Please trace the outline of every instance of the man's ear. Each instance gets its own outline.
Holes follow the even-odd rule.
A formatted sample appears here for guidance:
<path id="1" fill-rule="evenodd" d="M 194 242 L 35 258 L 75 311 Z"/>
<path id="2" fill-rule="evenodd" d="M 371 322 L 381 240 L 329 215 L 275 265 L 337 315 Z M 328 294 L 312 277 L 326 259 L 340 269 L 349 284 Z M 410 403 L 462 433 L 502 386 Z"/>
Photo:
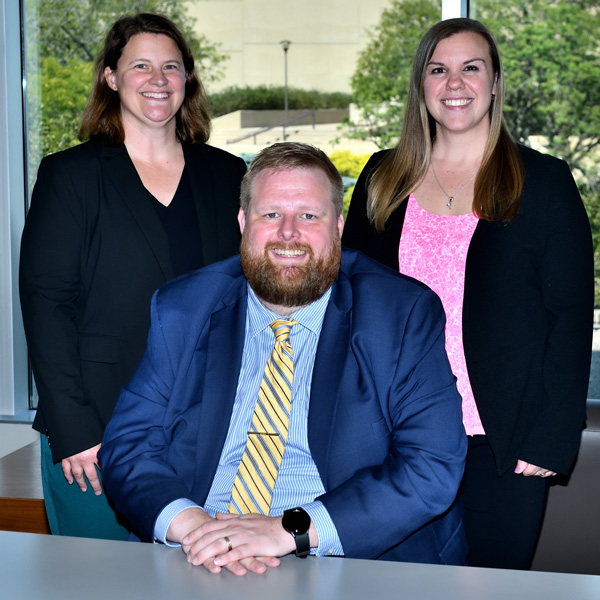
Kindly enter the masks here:
<path id="1" fill-rule="evenodd" d="M 242 233 L 244 232 L 245 224 L 245 218 L 246 220 L 245 214 L 242 208 L 240 208 L 238 214 L 237 218 L 239 225 L 241 234 Z"/>

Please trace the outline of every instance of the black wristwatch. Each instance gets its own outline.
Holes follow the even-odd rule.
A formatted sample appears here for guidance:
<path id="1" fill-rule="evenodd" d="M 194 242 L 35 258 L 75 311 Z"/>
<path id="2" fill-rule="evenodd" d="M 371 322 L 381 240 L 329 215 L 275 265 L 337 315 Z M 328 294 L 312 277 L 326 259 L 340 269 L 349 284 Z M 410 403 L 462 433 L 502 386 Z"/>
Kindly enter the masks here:
<path id="1" fill-rule="evenodd" d="M 310 516 L 300 507 L 286 510 L 283 515 L 282 524 L 283 528 L 294 537 L 296 545 L 296 556 L 304 558 L 310 553 L 309 529 L 311 524 Z"/>

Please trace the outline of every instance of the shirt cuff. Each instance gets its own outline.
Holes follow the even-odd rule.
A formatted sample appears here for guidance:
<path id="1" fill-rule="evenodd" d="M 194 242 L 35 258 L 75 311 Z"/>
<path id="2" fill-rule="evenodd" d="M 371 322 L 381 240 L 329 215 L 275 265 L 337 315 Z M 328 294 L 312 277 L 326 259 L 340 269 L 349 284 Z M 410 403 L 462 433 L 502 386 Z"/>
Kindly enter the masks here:
<path id="1" fill-rule="evenodd" d="M 344 556 L 344 551 L 335 526 L 327 510 L 320 500 L 300 506 L 307 512 L 316 528 L 319 540 L 319 544 L 317 548 L 311 548 L 311 554 L 318 556 Z"/>
<path id="2" fill-rule="evenodd" d="M 169 503 L 159 514 L 155 522 L 154 531 L 154 540 L 171 547 L 180 547 L 179 543 L 167 541 L 166 536 L 170 525 L 173 519 L 180 513 L 189 508 L 201 508 L 197 504 L 190 500 L 185 498 L 181 498 Z"/>

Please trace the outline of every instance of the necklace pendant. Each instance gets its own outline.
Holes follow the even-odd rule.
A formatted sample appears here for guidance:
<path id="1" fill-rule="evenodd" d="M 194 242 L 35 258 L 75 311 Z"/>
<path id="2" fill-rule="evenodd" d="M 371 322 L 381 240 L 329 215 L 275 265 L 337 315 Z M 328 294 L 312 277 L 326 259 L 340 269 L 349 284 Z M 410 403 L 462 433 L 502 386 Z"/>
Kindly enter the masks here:
<path id="1" fill-rule="evenodd" d="M 467 186 L 477 176 L 478 168 L 465 184 L 460 187 L 454 196 L 449 196 L 445 190 L 442 186 L 437 175 L 432 161 L 430 164 L 433 175 L 438 186 L 443 193 L 448 199 L 446 206 L 451 210 L 453 202 L 456 196 L 462 192 Z"/>

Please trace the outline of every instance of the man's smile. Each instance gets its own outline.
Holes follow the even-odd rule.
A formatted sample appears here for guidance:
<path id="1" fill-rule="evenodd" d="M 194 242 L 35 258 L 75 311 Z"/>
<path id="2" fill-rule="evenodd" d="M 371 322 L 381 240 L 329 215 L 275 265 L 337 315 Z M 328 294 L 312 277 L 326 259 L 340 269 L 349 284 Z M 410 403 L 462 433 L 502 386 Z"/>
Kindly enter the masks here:
<path id="1" fill-rule="evenodd" d="M 301 256 L 306 254 L 306 250 L 298 250 L 279 248 L 273 248 L 270 250 L 279 256 L 288 258 L 292 258 Z"/>

